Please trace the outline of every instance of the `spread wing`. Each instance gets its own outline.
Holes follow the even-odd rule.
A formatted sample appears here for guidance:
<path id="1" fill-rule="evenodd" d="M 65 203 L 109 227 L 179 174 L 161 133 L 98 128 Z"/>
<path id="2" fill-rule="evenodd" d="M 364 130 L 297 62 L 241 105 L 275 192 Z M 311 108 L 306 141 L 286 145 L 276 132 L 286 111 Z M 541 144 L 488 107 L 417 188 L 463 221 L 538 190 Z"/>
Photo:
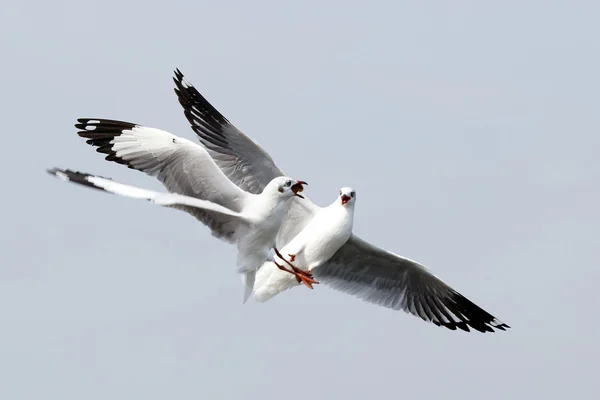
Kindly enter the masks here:
<path id="1" fill-rule="evenodd" d="M 79 136 L 86 138 L 88 144 L 97 147 L 98 152 L 107 154 L 106 160 L 122 164 L 155 177 L 171 192 L 212 202 L 235 212 L 240 212 L 244 204 L 252 194 L 243 191 L 225 176 L 204 148 L 186 139 L 175 136 L 168 132 L 127 122 L 102 119 L 86 119 L 78 119 Z M 237 220 L 225 215 L 210 213 L 202 209 L 181 204 L 176 207 L 192 215 L 210 228 L 214 236 L 230 242 L 234 241 L 234 234 L 239 225 Z"/>
<path id="2" fill-rule="evenodd" d="M 314 277 L 324 284 L 372 303 L 396 310 L 403 310 L 438 326 L 442 326 L 452 330 L 461 329 L 469 332 L 469 327 L 481 332 L 494 332 L 494 329 L 505 330 L 508 326 L 472 302 L 438 278 L 425 267 L 416 262 L 381 249 L 353 235 L 328 262 L 313 270 Z"/>
<path id="3" fill-rule="evenodd" d="M 202 144 L 206 147 L 216 163 L 227 176 L 232 181 L 243 189 L 253 193 L 259 193 L 273 178 L 285 175 L 266 151 L 232 124 L 204 98 L 196 88 L 184 79 L 184 76 L 178 68 L 173 79 L 176 85 L 175 92 L 184 110 L 185 115 Z M 293 199 L 288 202 L 288 210 L 277 238 L 277 246 L 282 247 L 298 234 L 320 208 L 305 197 L 305 199 Z"/>
<path id="4" fill-rule="evenodd" d="M 223 216 L 237 218 L 243 223 L 249 223 L 242 214 L 235 212 L 224 207 L 209 201 L 174 193 L 161 193 L 115 182 L 111 179 L 93 175 L 77 171 L 54 168 L 47 171 L 52 175 L 62 180 L 75 183 L 84 186 L 104 191 L 108 193 L 130 198 L 146 200 L 161 206 L 176 208 L 187 207 L 200 209 L 207 213 L 217 217 Z"/>
<path id="5" fill-rule="evenodd" d="M 312 271 L 317 279 L 337 289 L 357 296 L 367 301 L 394 309 L 402 309 L 433 323 L 454 330 L 458 328 L 468 331 L 469 327 L 482 332 L 507 329 L 509 327 L 470 301 L 434 275 L 422 265 L 378 248 L 353 235 L 327 263 Z M 208 102 L 191 84 L 185 81 L 182 72 L 175 70 L 175 91 L 191 126 L 225 174 L 240 187 L 256 194 L 274 177 L 284 175 L 269 155 L 256 143 L 235 127 Z M 281 248 L 297 235 L 320 208 L 308 200 L 293 199 L 289 204 L 288 212 L 277 238 L 277 246 Z"/>
<path id="6" fill-rule="evenodd" d="M 266 152 L 256 143 L 233 125 L 202 96 L 196 88 L 184 80 L 183 74 L 177 69 L 173 78 L 176 86 L 175 91 L 188 121 L 201 142 L 207 149 L 217 164 L 229 179 L 241 188 L 249 192 L 259 194 L 264 188 L 273 178 L 285 175 Z"/>

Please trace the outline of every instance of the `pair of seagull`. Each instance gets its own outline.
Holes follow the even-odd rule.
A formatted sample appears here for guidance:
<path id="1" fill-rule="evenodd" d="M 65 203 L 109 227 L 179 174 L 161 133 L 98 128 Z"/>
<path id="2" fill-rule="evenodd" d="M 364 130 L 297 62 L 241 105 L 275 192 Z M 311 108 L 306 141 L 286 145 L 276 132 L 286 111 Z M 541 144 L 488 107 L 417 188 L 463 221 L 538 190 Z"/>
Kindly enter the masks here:
<path id="1" fill-rule="evenodd" d="M 372 303 L 396 310 L 403 310 L 434 324 L 453 330 L 488 332 L 507 330 L 508 326 L 460 294 L 419 263 L 381 249 L 352 234 L 356 191 L 348 187 L 341 188 L 335 201 L 327 207 L 319 207 L 301 194 L 307 182 L 286 177 L 268 153 L 232 124 L 205 99 L 195 87 L 185 80 L 183 74 L 177 69 L 174 76 L 175 91 L 189 123 L 203 146 L 165 131 L 127 122 L 104 119 L 78 119 L 78 134 L 101 153 L 106 154 L 106 160 L 116 162 L 158 178 L 169 192 L 160 193 L 115 182 L 110 179 L 85 173 L 54 168 L 48 171 L 60 179 L 122 196 L 147 200 L 159 205 L 185 211 L 206 225 L 215 237 L 236 245 L 238 249 L 237 267 L 244 281 L 244 302 L 253 294 L 256 301 L 263 302 L 286 290 L 303 284 L 312 289 L 319 282 Z"/>

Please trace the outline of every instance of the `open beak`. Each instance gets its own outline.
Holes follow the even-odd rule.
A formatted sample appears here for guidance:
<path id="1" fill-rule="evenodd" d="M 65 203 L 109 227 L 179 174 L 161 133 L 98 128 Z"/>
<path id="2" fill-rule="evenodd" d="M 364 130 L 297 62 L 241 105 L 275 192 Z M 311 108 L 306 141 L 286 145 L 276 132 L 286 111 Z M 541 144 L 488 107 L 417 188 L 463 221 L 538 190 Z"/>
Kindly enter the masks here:
<path id="1" fill-rule="evenodd" d="M 342 205 L 346 204 L 349 200 L 350 202 L 351 197 L 350 197 L 346 195 L 342 195 L 341 197 L 341 201 Z"/>
<path id="2" fill-rule="evenodd" d="M 293 185 L 292 184 L 291 190 L 293 191 L 294 195 L 303 199 L 304 199 L 304 197 L 298 193 L 303 191 L 303 185 L 309 185 L 304 181 L 297 181 L 297 183 Z"/>

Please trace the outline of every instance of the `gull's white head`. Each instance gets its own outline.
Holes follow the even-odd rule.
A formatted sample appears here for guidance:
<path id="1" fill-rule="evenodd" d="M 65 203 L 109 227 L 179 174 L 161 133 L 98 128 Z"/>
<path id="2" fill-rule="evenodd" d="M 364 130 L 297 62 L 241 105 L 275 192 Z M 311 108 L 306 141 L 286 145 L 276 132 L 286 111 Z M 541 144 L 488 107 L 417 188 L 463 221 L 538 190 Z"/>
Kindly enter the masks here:
<path id="1" fill-rule="evenodd" d="M 339 197 L 342 206 L 353 206 L 355 201 L 356 201 L 356 191 L 353 189 L 349 187 L 344 187 L 340 189 Z"/>
<path id="2" fill-rule="evenodd" d="M 295 180 L 291 178 L 287 177 L 277 177 L 272 180 L 265 188 L 263 192 L 274 193 L 281 197 L 285 199 L 290 198 L 296 196 L 296 197 L 305 198 L 299 194 L 304 189 L 303 185 L 307 185 L 307 183 L 303 181 Z"/>

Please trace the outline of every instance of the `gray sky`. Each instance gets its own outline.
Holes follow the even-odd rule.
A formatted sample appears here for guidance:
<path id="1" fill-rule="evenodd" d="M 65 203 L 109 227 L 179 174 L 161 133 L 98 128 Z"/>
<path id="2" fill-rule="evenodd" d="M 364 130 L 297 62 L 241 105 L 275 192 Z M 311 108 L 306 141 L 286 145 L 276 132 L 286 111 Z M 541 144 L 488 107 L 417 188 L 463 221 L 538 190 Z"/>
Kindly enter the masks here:
<path id="1" fill-rule="evenodd" d="M 600 324 L 598 318 L 600 162 L 599 105 L 600 38 L 599 3 L 531 1 L 486 5 L 475 2 L 430 3 L 416 2 L 297 2 L 285 5 L 274 1 L 234 2 L 105 2 L 4 2 L 0 8 L 2 139 L 3 193 L 0 212 L 0 399 L 88 399 L 243 398 L 284 399 L 445 398 L 477 399 L 597 397 Z M 144 124 L 194 139 L 173 92 L 172 69 L 179 66 L 189 79 L 228 119 L 267 149 L 287 174 L 310 182 L 307 193 L 318 205 L 330 204 L 341 186 L 350 185 L 358 191 L 354 232 L 382 247 L 420 261 L 475 302 L 514 328 L 491 336 L 443 330 L 406 314 L 377 307 L 319 285 L 313 292 L 298 287 L 264 304 L 241 303 L 243 289 L 235 270 L 235 248 L 212 238 L 206 228 L 184 213 L 61 183 L 44 172 L 50 166 L 68 167 L 108 176 L 123 182 L 159 189 L 160 183 L 142 174 L 108 162 L 77 136 L 73 124 L 78 117 L 105 117 Z"/>

